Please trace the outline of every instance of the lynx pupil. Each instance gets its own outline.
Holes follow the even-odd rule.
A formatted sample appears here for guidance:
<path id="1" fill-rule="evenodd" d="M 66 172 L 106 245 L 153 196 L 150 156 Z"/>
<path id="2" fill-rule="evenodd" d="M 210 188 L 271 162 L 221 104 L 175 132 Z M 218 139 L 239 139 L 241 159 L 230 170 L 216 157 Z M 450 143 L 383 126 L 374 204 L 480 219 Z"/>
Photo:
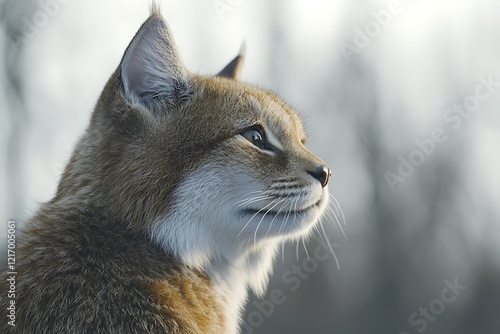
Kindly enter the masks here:
<path id="1" fill-rule="evenodd" d="M 242 136 L 254 145 L 262 149 L 268 149 L 268 145 L 265 141 L 265 137 L 262 129 L 253 127 L 249 129 L 245 130 L 241 133 Z"/>

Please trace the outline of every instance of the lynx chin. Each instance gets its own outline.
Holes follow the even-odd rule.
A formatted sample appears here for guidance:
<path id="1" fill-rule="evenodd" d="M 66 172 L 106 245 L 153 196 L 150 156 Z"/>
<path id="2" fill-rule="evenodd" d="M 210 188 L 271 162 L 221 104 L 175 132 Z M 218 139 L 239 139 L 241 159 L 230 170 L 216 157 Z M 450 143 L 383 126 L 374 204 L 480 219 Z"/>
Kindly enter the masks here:
<path id="1" fill-rule="evenodd" d="M 243 58 L 242 52 L 218 74 L 208 76 L 191 73 L 184 66 L 168 26 L 154 5 L 150 17 L 146 20 L 128 46 L 119 65 L 105 86 L 94 110 L 88 127 L 75 148 L 62 176 L 55 196 L 41 207 L 28 222 L 17 246 L 16 327 L 9 326 L 4 316 L 0 326 L 0 333 L 175 333 L 234 334 L 239 332 L 240 320 L 249 289 L 260 296 L 264 295 L 276 251 L 285 242 L 306 238 L 318 223 L 329 201 L 328 182 L 331 174 L 328 165 L 304 147 L 305 135 L 301 120 L 293 109 L 272 93 L 236 80 Z M 8 308 L 6 271 L 1 278 L 0 309 Z"/>

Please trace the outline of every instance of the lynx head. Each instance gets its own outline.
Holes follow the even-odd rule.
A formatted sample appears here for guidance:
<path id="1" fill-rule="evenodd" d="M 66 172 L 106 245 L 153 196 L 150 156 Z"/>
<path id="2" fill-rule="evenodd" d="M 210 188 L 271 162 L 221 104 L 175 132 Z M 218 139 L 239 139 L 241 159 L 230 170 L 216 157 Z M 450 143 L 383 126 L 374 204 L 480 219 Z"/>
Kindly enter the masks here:
<path id="1" fill-rule="evenodd" d="M 71 199 L 102 208 L 111 216 L 125 223 L 127 228 L 146 235 L 155 243 L 189 266 L 201 268 L 226 264 L 247 269 L 250 283 L 256 292 L 263 292 L 275 248 L 281 242 L 306 235 L 313 227 L 327 205 L 329 170 L 325 163 L 304 147 L 305 135 L 302 122 L 294 110 L 272 93 L 235 80 L 243 55 L 237 57 L 216 76 L 204 76 L 191 73 L 184 67 L 167 24 L 156 11 L 141 27 L 127 49 L 120 65 L 108 82 L 98 102 L 85 136 L 80 142 L 62 179 L 56 199 Z"/>

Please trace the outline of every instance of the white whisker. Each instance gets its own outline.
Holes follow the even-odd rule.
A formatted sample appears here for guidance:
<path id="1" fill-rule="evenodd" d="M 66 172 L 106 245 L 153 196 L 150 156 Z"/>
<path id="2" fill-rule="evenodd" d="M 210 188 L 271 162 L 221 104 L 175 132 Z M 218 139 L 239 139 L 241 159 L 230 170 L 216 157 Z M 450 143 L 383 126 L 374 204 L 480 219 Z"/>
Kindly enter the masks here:
<path id="1" fill-rule="evenodd" d="M 282 263 L 284 263 L 284 244 L 286 243 L 282 242 Z"/>
<path id="2" fill-rule="evenodd" d="M 254 247 L 256 244 L 256 238 L 258 229 L 262 222 L 266 216 L 277 204 L 276 204 L 273 206 L 265 212 L 258 224 L 255 231 L 254 236 Z M 271 205 L 277 201 L 277 199 L 275 199 L 269 204 Z"/>
<path id="3" fill-rule="evenodd" d="M 258 190 L 260 191 L 253 191 L 246 194 L 249 195 L 258 193 L 262 195 L 262 194 L 266 194 L 270 192 L 266 191 L 262 191 Z M 234 203 L 237 204 L 245 201 L 248 199 L 244 199 L 236 202 Z"/>
<path id="4" fill-rule="evenodd" d="M 337 257 L 330 243 L 325 230 L 323 224 L 319 224 L 324 236 L 330 251 L 332 252 L 332 254 L 334 257 L 337 267 L 338 270 L 340 270 L 340 265 Z"/>
<path id="5" fill-rule="evenodd" d="M 306 255 L 308 260 L 310 260 L 309 254 L 305 243 L 305 239 L 303 238 L 302 237 L 302 242 Z"/>
<path id="6" fill-rule="evenodd" d="M 278 234 L 280 234 L 283 227 L 287 222 L 292 209 L 293 204 L 293 200 L 292 202 L 288 202 L 287 204 L 291 204 L 289 209 L 285 216 L 285 220 L 284 218 L 283 221 L 281 225 L 279 231 L 278 229 Z"/>
<path id="7" fill-rule="evenodd" d="M 257 211 L 244 226 L 240 232 L 238 233 L 236 237 L 239 237 L 243 231 L 247 226 L 253 219 L 256 216 L 261 212 L 271 205 L 272 205 L 272 201 L 271 203 L 267 205 L 263 208 Z"/>
<path id="8" fill-rule="evenodd" d="M 261 195 L 263 196 L 259 196 L 248 199 L 244 201 L 238 205 L 239 207 L 243 206 L 259 201 L 264 200 L 271 199 L 274 197 L 272 196 L 267 196 Z"/>
<path id="9" fill-rule="evenodd" d="M 339 203 L 335 197 L 336 196 L 334 196 L 330 194 L 330 196 L 336 204 L 337 211 L 338 210 L 339 210 L 342 217 L 342 220 L 344 224 L 345 227 L 346 225 L 346 221 L 345 216 L 341 207 Z"/>
<path id="10" fill-rule="evenodd" d="M 282 223 L 278 232 L 279 235 L 283 227 L 287 222 L 292 209 L 293 204 L 293 200 L 292 202 L 288 202 L 287 204 L 290 204 L 290 208 L 285 216 L 285 218 Z M 282 254 L 282 262 L 284 262 L 284 252 Z M 284 250 L 284 242 L 282 248 Z"/>
<path id="11" fill-rule="evenodd" d="M 326 216 L 331 219 L 329 220 L 337 222 L 337 225 L 336 225 L 341 231 L 345 239 L 348 240 L 348 239 L 344 230 L 334 211 L 330 209 L 325 211 L 325 216 Z"/>
<path id="12" fill-rule="evenodd" d="M 270 224 L 267 231 L 265 235 L 267 237 L 268 234 L 272 226 L 274 221 L 286 204 L 280 208 L 274 216 L 270 223 Z M 278 205 L 284 201 L 289 197 L 287 196 L 277 203 L 271 210 Z"/>
<path id="13" fill-rule="evenodd" d="M 339 215 L 340 215 L 339 209 L 337 204 L 333 198 L 333 195 L 331 194 L 329 194 L 330 200 L 331 198 L 330 204 L 335 210 L 338 216 Z"/>
<path id="14" fill-rule="evenodd" d="M 296 259 L 298 263 L 299 261 L 299 250 L 298 252 L 299 248 L 299 241 L 297 238 L 296 249 Z"/>

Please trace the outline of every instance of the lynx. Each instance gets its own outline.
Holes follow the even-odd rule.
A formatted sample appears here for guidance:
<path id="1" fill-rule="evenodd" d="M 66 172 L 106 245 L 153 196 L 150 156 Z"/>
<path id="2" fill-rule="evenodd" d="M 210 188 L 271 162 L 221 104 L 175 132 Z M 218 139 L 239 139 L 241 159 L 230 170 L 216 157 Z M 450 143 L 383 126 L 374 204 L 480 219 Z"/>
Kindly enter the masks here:
<path id="1" fill-rule="evenodd" d="M 276 251 L 284 242 L 306 237 L 321 218 L 329 199 L 327 186 L 331 173 L 325 163 L 304 147 L 305 135 L 301 120 L 294 110 L 274 94 L 236 80 L 244 57 L 241 53 L 218 74 L 207 76 L 191 73 L 184 67 L 167 24 L 156 7 L 140 28 L 126 50 L 120 64 L 103 89 L 84 135 L 80 139 L 62 176 L 55 195 L 27 223 L 17 247 L 16 327 L 8 325 L 5 316 L 0 325 L 1 333 L 202 333 L 207 334 L 238 333 L 241 315 L 249 288 L 260 297 L 265 291 Z M 0 307 L 5 312 L 7 306 L 8 277 L 4 271 L 1 281 Z"/>

